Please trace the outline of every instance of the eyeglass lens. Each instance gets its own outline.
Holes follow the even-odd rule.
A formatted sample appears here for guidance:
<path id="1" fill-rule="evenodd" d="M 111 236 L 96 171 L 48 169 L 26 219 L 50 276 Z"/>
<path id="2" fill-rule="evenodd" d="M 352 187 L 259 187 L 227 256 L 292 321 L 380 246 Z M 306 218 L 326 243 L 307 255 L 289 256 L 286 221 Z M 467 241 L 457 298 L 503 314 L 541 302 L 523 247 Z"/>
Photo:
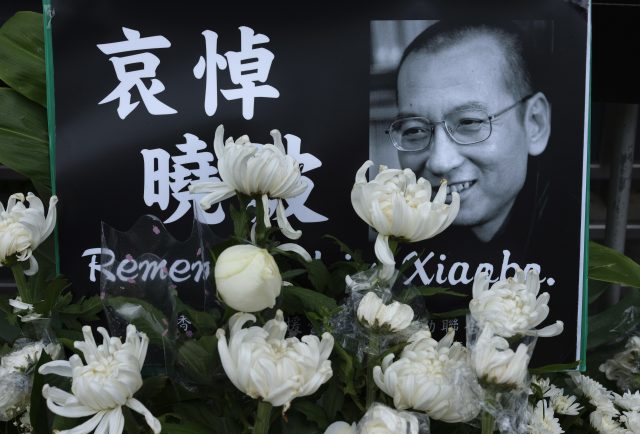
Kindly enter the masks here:
<path id="1" fill-rule="evenodd" d="M 491 132 L 491 125 L 489 116 L 486 112 L 479 110 L 466 110 L 449 113 L 445 118 L 443 122 L 450 136 L 459 144 L 470 144 L 480 142 L 486 140 L 489 136 Z M 410 118 L 400 119 L 392 123 L 390 133 L 395 146 L 403 150 L 421 150 L 426 148 L 430 145 L 435 129 L 435 125 L 424 118 L 416 117 Z"/>

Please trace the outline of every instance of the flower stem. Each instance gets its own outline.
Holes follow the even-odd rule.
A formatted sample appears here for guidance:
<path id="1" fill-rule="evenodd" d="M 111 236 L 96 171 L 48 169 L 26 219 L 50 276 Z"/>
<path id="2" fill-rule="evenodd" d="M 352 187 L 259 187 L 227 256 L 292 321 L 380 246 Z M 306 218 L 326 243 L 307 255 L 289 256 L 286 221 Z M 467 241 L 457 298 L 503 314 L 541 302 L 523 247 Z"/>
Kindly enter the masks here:
<path id="1" fill-rule="evenodd" d="M 366 390 L 366 407 L 368 410 L 375 400 L 377 389 L 373 377 L 373 370 L 378 359 L 379 345 L 378 337 L 371 332 L 369 335 L 369 353 L 367 357 L 367 367 Z"/>
<path id="2" fill-rule="evenodd" d="M 481 423 L 482 430 L 481 433 L 484 434 L 490 434 L 494 432 L 495 420 L 495 418 L 489 412 L 485 411 L 482 412 Z"/>
<path id="3" fill-rule="evenodd" d="M 272 405 L 266 401 L 260 400 L 258 404 L 256 419 L 253 430 L 253 434 L 267 434 L 269 430 L 270 422 L 270 416 L 272 408 Z"/>
<path id="4" fill-rule="evenodd" d="M 13 265 L 12 264 L 11 268 L 17 287 L 19 296 L 20 296 L 22 301 L 26 303 L 32 303 L 31 296 L 28 292 L 28 287 L 27 282 L 22 266 L 18 263 L 17 263 Z"/>
<path id="5" fill-rule="evenodd" d="M 256 222 L 256 243 L 259 247 L 264 245 L 267 229 L 264 223 L 265 212 L 267 214 L 269 209 L 265 210 L 262 202 L 262 198 L 260 195 L 253 196 L 255 200 L 256 216 L 255 218 Z"/>

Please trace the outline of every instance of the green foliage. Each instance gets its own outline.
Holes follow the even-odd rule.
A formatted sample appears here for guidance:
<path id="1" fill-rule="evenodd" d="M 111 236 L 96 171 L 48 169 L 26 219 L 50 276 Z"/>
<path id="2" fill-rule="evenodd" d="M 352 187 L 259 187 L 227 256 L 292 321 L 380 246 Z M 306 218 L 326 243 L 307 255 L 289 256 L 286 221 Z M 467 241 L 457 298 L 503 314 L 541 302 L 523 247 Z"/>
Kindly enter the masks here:
<path id="1" fill-rule="evenodd" d="M 51 193 L 49 159 L 49 146 L 46 113 L 43 108 L 22 96 L 13 89 L 5 88 L 0 88 L 0 163 L 31 179 L 40 197 L 46 199 Z"/>
<path id="2" fill-rule="evenodd" d="M 33 432 L 42 433 L 49 431 L 46 403 L 42 395 L 42 387 L 46 384 L 45 380 L 45 376 L 39 375 L 35 375 L 34 378 L 30 403 L 30 421 L 33 428 Z M 45 351 L 42 351 L 40 358 L 35 368 L 35 373 L 39 367 L 52 360 Z"/>
<path id="3" fill-rule="evenodd" d="M 437 287 L 419 286 L 411 286 L 406 288 L 398 295 L 397 299 L 405 303 L 409 303 L 413 299 L 417 297 L 422 296 L 428 297 L 438 295 L 444 295 L 458 297 L 468 297 L 468 295 L 459 292 L 453 291 L 448 288 Z"/>
<path id="4" fill-rule="evenodd" d="M 39 195 L 43 200 L 47 199 L 51 191 L 49 159 L 49 145 L 47 129 L 44 51 L 43 19 L 41 14 L 30 12 L 19 12 L 0 27 L 0 80 L 10 87 L 0 87 L 0 163 L 29 178 L 34 185 Z"/>
<path id="5" fill-rule="evenodd" d="M 46 95 L 43 22 L 42 14 L 24 11 L 18 13 L 4 23 L 0 30 L 0 79 L 22 96 L 36 103 L 42 107 L 46 107 Z"/>
<path id="6" fill-rule="evenodd" d="M 637 310 L 640 305 L 640 294 L 636 291 L 621 299 L 619 303 L 610 307 L 604 311 L 589 317 L 589 328 L 588 349 L 592 349 L 604 344 L 608 344 L 623 339 L 640 326 L 640 312 Z"/>
<path id="7" fill-rule="evenodd" d="M 284 286 L 281 293 L 282 307 L 284 311 L 290 314 L 304 314 L 308 312 L 314 312 L 325 315 L 329 315 L 337 309 L 337 302 L 332 298 L 315 291 L 305 288 L 294 286 Z"/>
<path id="8" fill-rule="evenodd" d="M 635 262 L 627 256 L 612 249 L 594 242 L 589 242 L 589 264 L 588 275 L 590 279 L 619 284 L 636 288 L 640 288 L 640 265 Z"/>
<path id="9" fill-rule="evenodd" d="M 563 371 L 575 370 L 579 365 L 579 361 L 576 361 L 572 363 L 562 364 L 556 364 L 546 365 L 541 367 L 529 369 L 529 373 L 533 375 L 539 375 L 553 373 Z"/>
<path id="10" fill-rule="evenodd" d="M 219 358 L 217 348 L 217 338 L 214 336 L 204 336 L 196 340 L 189 340 L 180 345 L 178 350 L 177 365 L 181 372 L 187 379 L 195 384 L 200 384 L 209 386 L 213 384 L 215 379 L 215 374 L 219 372 Z"/>

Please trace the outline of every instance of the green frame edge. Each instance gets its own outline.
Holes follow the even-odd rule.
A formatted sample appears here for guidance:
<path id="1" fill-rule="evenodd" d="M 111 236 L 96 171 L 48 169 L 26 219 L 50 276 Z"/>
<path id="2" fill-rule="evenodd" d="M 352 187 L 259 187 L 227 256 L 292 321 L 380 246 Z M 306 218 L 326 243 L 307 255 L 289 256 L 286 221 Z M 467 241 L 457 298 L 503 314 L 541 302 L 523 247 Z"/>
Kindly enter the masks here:
<path id="1" fill-rule="evenodd" d="M 51 23 L 54 15 L 50 0 L 43 0 L 43 23 L 45 46 L 46 95 L 47 97 L 47 116 L 49 147 L 51 186 L 51 191 L 52 195 L 56 195 L 56 144 L 55 140 L 56 136 L 55 131 L 55 102 L 54 79 L 53 54 Z M 57 223 L 54 233 L 54 250 L 56 269 L 56 274 L 60 275 L 59 236 Z"/>
<path id="2" fill-rule="evenodd" d="M 588 75 L 589 82 L 588 84 L 589 94 L 588 114 L 586 119 L 588 132 L 587 141 L 586 172 L 586 189 L 584 223 L 585 228 L 583 241 L 584 245 L 583 275 L 582 324 L 581 330 L 582 334 L 581 339 L 581 354 L 579 368 L 580 372 L 585 372 L 587 368 L 587 359 L 586 361 L 588 338 L 588 302 L 589 298 L 588 281 L 589 253 L 589 246 L 590 234 L 589 230 L 590 222 L 590 176 L 591 154 L 591 126 L 592 92 L 592 79 L 591 75 L 592 67 L 592 3 L 590 0 L 588 6 L 587 39 L 589 77 Z"/>

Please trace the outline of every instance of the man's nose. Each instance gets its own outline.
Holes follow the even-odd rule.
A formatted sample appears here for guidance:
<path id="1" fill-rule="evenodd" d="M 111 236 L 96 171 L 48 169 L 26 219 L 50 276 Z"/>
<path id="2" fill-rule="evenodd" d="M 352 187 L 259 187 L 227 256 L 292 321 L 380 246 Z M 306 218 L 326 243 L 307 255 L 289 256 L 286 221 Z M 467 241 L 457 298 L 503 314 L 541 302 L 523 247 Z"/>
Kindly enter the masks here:
<path id="1" fill-rule="evenodd" d="M 452 170 L 461 165 L 464 159 L 459 150 L 459 145 L 449 135 L 445 130 L 445 124 L 439 124 L 435 126 L 431 146 L 431 151 L 426 163 L 427 169 L 434 175 L 440 177 L 445 177 Z"/>

